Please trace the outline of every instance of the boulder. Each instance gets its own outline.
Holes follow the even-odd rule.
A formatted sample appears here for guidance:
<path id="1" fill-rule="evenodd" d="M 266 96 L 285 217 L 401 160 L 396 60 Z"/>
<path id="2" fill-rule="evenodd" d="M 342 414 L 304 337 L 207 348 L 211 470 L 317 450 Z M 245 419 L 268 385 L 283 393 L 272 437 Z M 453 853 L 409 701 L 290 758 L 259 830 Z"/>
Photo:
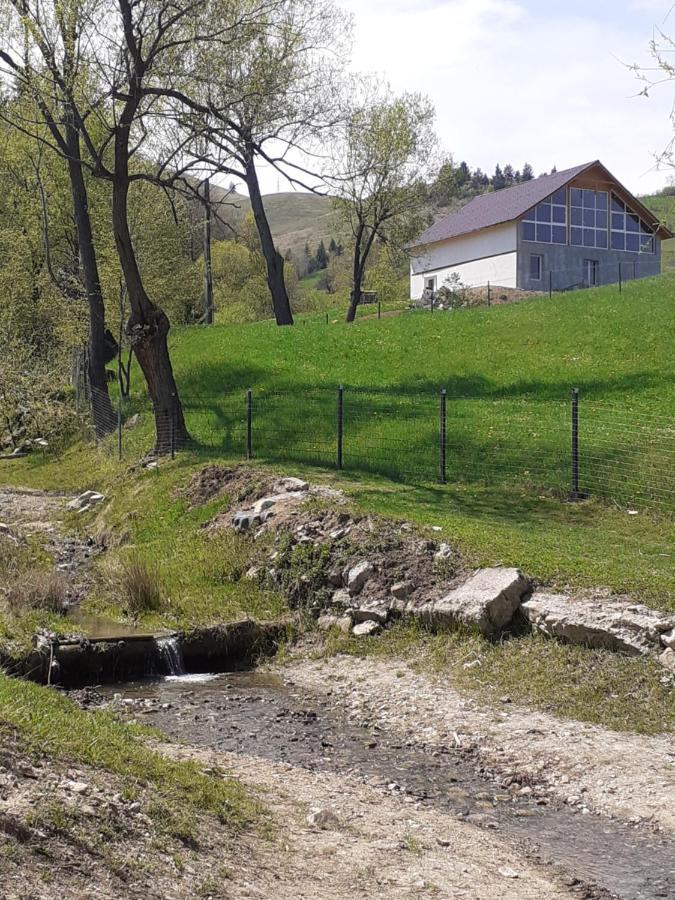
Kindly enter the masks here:
<path id="1" fill-rule="evenodd" d="M 353 627 L 352 632 L 355 636 L 368 636 L 373 635 L 380 631 L 381 627 L 381 624 L 373 620 L 369 620 L 356 625 Z"/>
<path id="2" fill-rule="evenodd" d="M 352 604 L 352 615 L 355 622 L 360 622 L 375 621 L 381 624 L 386 623 L 390 613 L 390 601 L 380 598 L 376 598 Z"/>
<path id="3" fill-rule="evenodd" d="M 476 626 L 484 635 L 493 635 L 510 624 L 523 599 L 530 592 L 530 582 L 518 569 L 512 568 L 495 567 L 479 570 L 462 585 L 454 589 L 440 600 L 426 604 L 417 610 L 419 617 L 436 627 L 448 627 L 460 623 Z"/>
<path id="4" fill-rule="evenodd" d="M 665 667 L 675 672 L 675 650 L 669 648 L 659 655 L 659 662 Z"/>
<path id="5" fill-rule="evenodd" d="M 644 606 L 602 598 L 576 598 L 565 595 L 538 593 L 523 604 L 523 611 L 534 628 L 549 636 L 594 648 L 614 650 L 636 655 L 656 652 L 662 648 L 663 638 L 675 625 L 675 616 L 661 613 Z"/>
<path id="6" fill-rule="evenodd" d="M 375 573 L 375 568 L 369 561 L 365 560 L 352 567 L 349 571 L 347 577 L 347 585 L 350 595 L 354 596 L 361 592 L 366 583 Z"/>

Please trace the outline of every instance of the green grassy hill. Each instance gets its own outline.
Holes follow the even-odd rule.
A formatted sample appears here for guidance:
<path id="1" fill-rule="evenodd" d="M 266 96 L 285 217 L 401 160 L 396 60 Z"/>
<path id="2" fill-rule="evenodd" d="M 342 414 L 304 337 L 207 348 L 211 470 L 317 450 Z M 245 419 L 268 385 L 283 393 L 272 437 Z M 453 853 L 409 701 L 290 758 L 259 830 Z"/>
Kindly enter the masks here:
<path id="1" fill-rule="evenodd" d="M 330 198 L 302 192 L 285 192 L 267 195 L 263 198 L 273 236 L 280 252 L 284 253 L 289 249 L 300 258 L 307 242 L 313 252 L 321 239 L 328 245 L 332 237 L 339 238 L 343 227 L 336 221 Z M 235 193 L 230 195 L 223 189 L 213 184 L 211 190 L 214 201 L 223 200 L 218 215 L 235 228 L 250 210 L 250 202 L 247 196 Z M 213 231 L 215 239 L 222 240 L 229 236 L 229 230 L 216 220 Z"/>

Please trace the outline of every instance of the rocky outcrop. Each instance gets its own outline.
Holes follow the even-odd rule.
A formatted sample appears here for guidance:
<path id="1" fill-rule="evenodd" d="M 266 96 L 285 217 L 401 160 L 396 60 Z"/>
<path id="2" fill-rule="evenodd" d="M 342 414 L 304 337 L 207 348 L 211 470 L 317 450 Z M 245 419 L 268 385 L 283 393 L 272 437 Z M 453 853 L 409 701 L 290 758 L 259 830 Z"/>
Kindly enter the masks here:
<path id="1" fill-rule="evenodd" d="M 616 650 L 636 655 L 659 652 L 670 645 L 672 630 L 675 626 L 675 616 L 663 614 L 643 606 L 604 598 L 594 599 L 576 598 L 560 594 L 538 593 L 522 604 L 524 614 L 535 629 L 549 636 L 594 648 Z"/>
<path id="2" fill-rule="evenodd" d="M 463 584 L 454 589 L 437 601 L 420 607 L 416 612 L 419 618 L 436 627 L 452 627 L 458 624 L 463 624 L 476 627 L 486 636 L 492 636 L 507 627 L 512 621 L 523 600 L 531 590 L 530 582 L 518 569 L 495 567 L 478 571 Z"/>

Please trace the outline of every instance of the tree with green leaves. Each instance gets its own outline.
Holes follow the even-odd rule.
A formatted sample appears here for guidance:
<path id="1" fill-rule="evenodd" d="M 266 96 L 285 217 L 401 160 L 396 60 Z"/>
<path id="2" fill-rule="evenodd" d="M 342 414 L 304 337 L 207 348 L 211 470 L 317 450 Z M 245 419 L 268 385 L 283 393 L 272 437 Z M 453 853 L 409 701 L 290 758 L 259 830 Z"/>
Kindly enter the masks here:
<path id="1" fill-rule="evenodd" d="M 336 209 L 351 234 L 352 268 L 352 285 L 347 321 L 353 322 L 361 298 L 363 281 L 370 254 L 376 242 L 393 250 L 400 248 L 422 229 L 428 194 L 427 183 L 434 174 L 437 142 L 434 127 L 435 112 L 430 100 L 418 94 L 392 95 L 388 88 L 366 85 L 364 95 L 353 108 L 334 146 L 334 168 L 328 179 L 336 199 Z"/>
<path id="2" fill-rule="evenodd" d="M 22 0 L 1 0 L 0 9 L 4 26 L 0 57 L 1 69 L 11 80 L 15 93 L 15 102 L 2 104 L 0 114 L 6 122 L 61 156 L 67 164 L 78 247 L 78 262 L 89 306 L 88 374 L 94 424 L 98 435 L 103 436 L 113 428 L 116 421 L 109 398 L 105 366 L 105 312 L 89 207 L 87 187 L 81 149 L 81 120 L 91 115 L 93 109 L 85 102 L 83 112 L 76 98 L 77 86 L 86 78 L 80 29 L 82 15 L 86 8 L 86 2 L 59 3 Z"/>

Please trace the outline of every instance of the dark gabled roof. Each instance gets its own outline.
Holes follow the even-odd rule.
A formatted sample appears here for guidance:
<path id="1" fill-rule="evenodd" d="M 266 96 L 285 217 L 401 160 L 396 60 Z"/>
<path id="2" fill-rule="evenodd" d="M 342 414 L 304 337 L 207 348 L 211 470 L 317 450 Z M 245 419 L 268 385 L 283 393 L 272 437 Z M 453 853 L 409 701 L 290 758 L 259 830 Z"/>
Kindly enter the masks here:
<path id="1" fill-rule="evenodd" d="M 599 165 L 611 180 L 619 187 L 633 206 L 655 227 L 654 214 L 624 188 L 599 161 L 589 163 L 541 177 L 507 188 L 479 195 L 457 212 L 439 220 L 409 245 L 410 249 L 438 242 L 515 220 L 546 198 L 586 171 Z M 669 238 L 674 235 L 664 226 L 660 225 L 657 230 L 661 237 Z"/>

